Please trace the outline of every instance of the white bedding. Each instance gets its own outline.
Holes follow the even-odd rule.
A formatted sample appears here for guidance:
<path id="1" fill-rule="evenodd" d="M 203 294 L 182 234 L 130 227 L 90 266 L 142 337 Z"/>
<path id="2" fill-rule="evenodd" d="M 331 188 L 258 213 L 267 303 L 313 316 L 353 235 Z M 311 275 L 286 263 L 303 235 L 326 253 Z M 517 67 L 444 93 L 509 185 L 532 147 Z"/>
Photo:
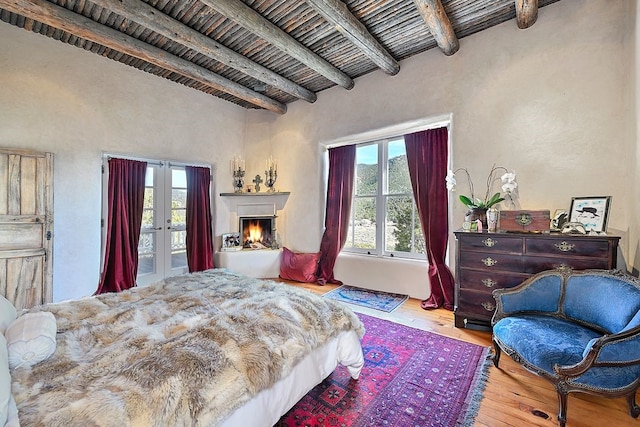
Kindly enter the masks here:
<path id="1" fill-rule="evenodd" d="M 238 409 L 227 419 L 223 422 L 222 427 L 237 427 L 241 426 L 262 427 L 271 427 L 290 409 L 315 386 L 332 373 L 339 363 L 346 366 L 352 378 L 357 379 L 362 369 L 364 363 L 359 336 L 353 331 L 344 332 L 310 354 L 294 367 L 291 373 L 268 389 L 262 391 L 243 406 Z"/>

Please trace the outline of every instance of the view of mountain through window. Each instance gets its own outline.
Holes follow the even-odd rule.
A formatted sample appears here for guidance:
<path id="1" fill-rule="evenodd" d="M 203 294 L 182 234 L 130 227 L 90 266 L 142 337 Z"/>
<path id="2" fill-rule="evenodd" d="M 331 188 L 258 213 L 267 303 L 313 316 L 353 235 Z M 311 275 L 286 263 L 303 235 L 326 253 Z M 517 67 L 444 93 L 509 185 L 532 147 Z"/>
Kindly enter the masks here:
<path id="1" fill-rule="evenodd" d="M 422 258 L 421 254 L 425 253 L 424 239 L 416 209 L 408 170 L 404 139 L 400 137 L 358 145 L 356 149 L 356 168 L 354 194 L 348 238 L 345 247 L 346 251 L 374 254 Z"/>

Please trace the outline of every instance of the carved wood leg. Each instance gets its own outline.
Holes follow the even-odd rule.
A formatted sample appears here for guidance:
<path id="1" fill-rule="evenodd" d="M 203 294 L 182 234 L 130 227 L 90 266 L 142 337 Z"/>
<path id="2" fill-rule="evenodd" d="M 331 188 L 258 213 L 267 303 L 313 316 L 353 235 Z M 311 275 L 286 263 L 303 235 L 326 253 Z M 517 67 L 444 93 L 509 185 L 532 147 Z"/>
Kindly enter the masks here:
<path id="1" fill-rule="evenodd" d="M 636 394 L 636 390 L 632 391 L 634 392 L 629 393 L 626 397 L 628 405 L 629 415 L 634 418 L 637 418 L 640 414 L 640 408 L 636 403 L 635 398 Z"/>
<path id="2" fill-rule="evenodd" d="M 567 408 L 568 394 L 559 390 L 557 392 L 558 396 L 559 408 L 558 419 L 558 423 L 559 427 L 565 427 L 566 423 L 567 412 Z"/>
<path id="3" fill-rule="evenodd" d="M 495 367 L 498 368 L 499 361 L 501 353 L 501 349 L 497 343 L 493 340 L 494 353 L 493 358 L 493 362 Z"/>

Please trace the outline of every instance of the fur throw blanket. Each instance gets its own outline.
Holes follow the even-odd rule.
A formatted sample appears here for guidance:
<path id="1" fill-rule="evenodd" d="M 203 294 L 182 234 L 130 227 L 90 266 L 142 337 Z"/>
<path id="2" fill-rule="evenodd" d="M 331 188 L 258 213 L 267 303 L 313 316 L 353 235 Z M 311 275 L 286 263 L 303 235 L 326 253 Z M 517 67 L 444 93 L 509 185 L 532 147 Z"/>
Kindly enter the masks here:
<path id="1" fill-rule="evenodd" d="M 117 294 L 110 294 L 36 307 L 31 311 L 49 311 L 55 315 L 58 329 L 56 352 L 51 358 L 30 368 L 12 370 L 12 388 L 19 410 L 21 424 L 27 426 L 185 426 L 216 425 L 261 390 L 269 387 L 291 371 L 292 367 L 307 354 L 344 330 L 355 329 L 362 338 L 365 330 L 356 315 L 344 306 L 305 290 L 274 282 L 249 278 L 218 269 L 167 279 L 152 286 L 136 288 Z"/>

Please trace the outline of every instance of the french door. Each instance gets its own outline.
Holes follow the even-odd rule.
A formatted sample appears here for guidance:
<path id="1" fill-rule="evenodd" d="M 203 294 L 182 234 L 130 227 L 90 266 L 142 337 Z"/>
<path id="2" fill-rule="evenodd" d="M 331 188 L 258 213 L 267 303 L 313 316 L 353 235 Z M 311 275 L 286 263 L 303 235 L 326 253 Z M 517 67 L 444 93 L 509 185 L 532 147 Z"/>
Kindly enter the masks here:
<path id="1" fill-rule="evenodd" d="M 171 162 L 145 159 L 135 159 L 147 161 L 147 168 L 145 178 L 145 185 L 144 208 L 138 248 L 139 264 L 138 262 L 137 285 L 141 286 L 156 282 L 166 277 L 182 274 L 188 272 L 186 253 L 186 177 L 184 165 L 169 163 Z M 108 169 L 108 156 L 104 157 L 103 165 L 103 218 L 107 217 Z M 103 253 L 105 237 L 106 227 L 103 227 Z"/>
<path id="2" fill-rule="evenodd" d="M 140 239 L 138 250 L 139 260 L 137 282 L 139 286 L 155 282 L 166 277 L 182 274 L 188 271 L 186 252 L 186 176 L 184 167 L 173 165 L 167 162 L 161 162 L 156 164 L 148 163 L 145 179 L 145 193 L 143 217 Z"/>

